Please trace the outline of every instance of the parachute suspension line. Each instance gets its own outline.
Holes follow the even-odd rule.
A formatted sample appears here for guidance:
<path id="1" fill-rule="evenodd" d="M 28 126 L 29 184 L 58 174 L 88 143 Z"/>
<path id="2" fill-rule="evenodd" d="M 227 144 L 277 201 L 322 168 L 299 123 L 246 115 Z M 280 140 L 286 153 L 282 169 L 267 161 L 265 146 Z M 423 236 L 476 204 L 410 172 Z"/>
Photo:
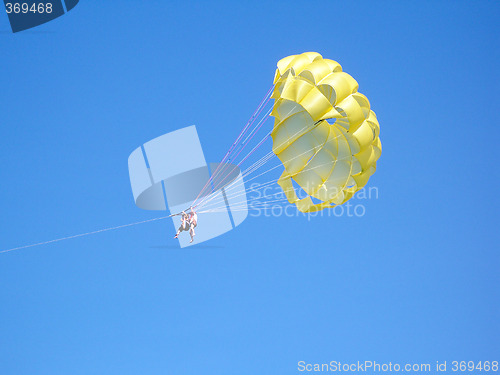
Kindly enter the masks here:
<path id="1" fill-rule="evenodd" d="M 229 158 L 234 151 L 237 146 L 239 146 L 239 142 L 241 138 L 246 132 L 248 130 L 248 126 L 252 124 L 256 117 L 255 112 L 254 114 L 242 131 L 240 133 L 235 142 L 234 142 L 221 161 L 204 186 L 199 193 L 193 203 L 195 203 L 200 197 L 210 186 L 213 181 L 220 173 L 221 166 L 223 166 L 226 161 L 231 159 Z"/>
<path id="2" fill-rule="evenodd" d="M 289 204 L 280 204 L 286 202 L 281 202 L 277 201 L 272 203 L 263 205 L 257 205 L 250 207 L 253 209 L 260 209 L 258 210 L 265 209 L 275 209 L 273 208 L 278 207 L 285 208 L 293 206 Z M 233 209 L 231 209 L 231 212 L 248 212 L 250 208 L 240 207 L 236 207 Z M 225 212 L 225 210 L 223 209 L 217 209 L 213 210 L 199 211 L 201 213 L 210 213 Z"/>
<path id="3" fill-rule="evenodd" d="M 276 84 L 273 84 L 270 88 L 261 102 L 257 108 L 254 112 L 249 120 L 237 137 L 229 149 L 226 153 L 216 169 L 205 185 L 201 190 L 198 195 L 193 202 L 193 204 L 195 203 L 210 185 L 218 171 L 218 170 L 229 157 L 236 147 L 241 139 L 246 133 L 248 129 L 254 122 L 257 117 L 261 112 L 264 106 L 269 102 L 270 98 Z"/>
<path id="4" fill-rule="evenodd" d="M 219 200 L 212 202 L 217 196 L 213 194 L 210 198 L 203 202 L 203 204 L 200 204 L 200 207 L 204 207 L 210 203 L 211 203 L 212 206 L 215 202 L 222 203 L 222 201 L 219 196 Z M 237 188 L 237 186 L 232 186 L 234 185 L 236 181 L 235 181 L 231 183 L 226 187 L 224 189 L 226 193 L 226 197 L 232 197 L 230 193 L 229 192 Z M 245 181 L 247 183 L 267 173 L 273 169 L 280 167 L 280 165 L 277 165 L 271 169 L 264 172 L 250 179 Z M 272 179 L 272 180 L 268 182 L 269 184 L 277 182 L 276 181 L 276 179 Z M 239 195 L 243 195 L 247 193 L 243 193 Z"/>
<path id="5" fill-rule="evenodd" d="M 232 169 L 214 188 L 214 190 L 216 190 L 220 187 L 222 187 L 224 182 L 230 175 L 246 158 L 245 159 L 241 161 L 238 165 L 234 166 Z M 212 195 L 206 197 L 200 201 L 197 205 L 202 206 L 206 205 L 208 203 L 216 197 L 216 195 Z M 236 181 L 232 181 L 225 189 L 226 193 L 227 192 L 236 188 L 237 187 L 232 185 L 234 185 Z"/>
<path id="6" fill-rule="evenodd" d="M 234 168 L 218 183 L 216 187 L 213 187 L 212 192 L 218 189 L 234 170 L 239 166 L 259 148 L 272 133 L 271 130 Z M 249 135 L 245 140 L 242 147 L 235 156 L 234 158 L 235 160 L 244 148 L 250 141 L 256 133 L 262 126 L 269 117 L 273 109 L 272 107 L 265 116 L 261 120 L 257 126 Z M 266 155 L 247 169 L 247 170 L 258 164 L 258 168 L 259 168 L 270 160 L 275 154 L 271 151 Z M 209 194 L 204 197 L 197 203 L 193 205 L 193 208 L 204 205 L 206 203 L 214 199 L 216 196 Z M 299 135 L 303 130 L 299 129 L 292 137 Z M 222 171 L 226 170 L 228 166 L 224 164 Z M 292 108 L 285 116 L 291 113 L 293 110 Z M 315 123 L 314 125 L 320 124 L 321 120 Z M 278 147 L 280 147 L 286 143 L 285 141 Z M 265 160 L 261 165 L 260 160 Z M 235 181 L 230 184 L 226 189 L 232 185 Z M 214 179 L 215 175 L 213 175 L 212 180 Z M 279 167 L 278 165 L 272 169 Z M 245 172 L 241 175 L 244 176 Z"/>
<path id="7" fill-rule="evenodd" d="M 287 197 L 283 196 L 279 196 L 279 195 L 284 193 L 282 191 L 274 193 L 268 195 L 264 195 L 259 198 L 270 198 L 274 196 L 278 199 L 262 201 L 254 200 L 249 204 L 235 204 L 235 205 L 231 207 L 231 210 L 233 210 L 233 207 L 236 208 L 241 208 L 241 209 L 245 208 L 248 210 L 249 206 L 254 206 L 252 207 L 260 206 L 264 206 L 269 204 L 270 203 L 274 203 L 279 202 L 288 203 Z M 219 207 L 215 207 L 203 209 L 208 211 L 215 210 L 226 210 L 226 207 L 221 206 Z"/>
<path id="8" fill-rule="evenodd" d="M 271 151 L 265 156 L 257 161 L 241 173 L 242 177 L 248 176 L 259 169 L 263 165 L 276 155 Z M 234 181 L 224 188 L 226 195 L 230 191 L 235 189 L 238 186 L 232 186 L 237 182 Z M 203 206 L 209 203 L 215 196 L 211 197 L 199 206 Z M 266 173 L 266 172 L 262 173 L 244 182 L 248 182 Z M 272 168 L 274 169 L 280 166 L 279 165 Z M 275 183 L 275 180 L 271 181 Z"/>
<path id="9" fill-rule="evenodd" d="M 262 184 L 257 187 L 249 189 L 244 193 L 238 192 L 231 195 L 226 195 L 227 198 L 235 199 L 235 198 L 246 195 L 246 192 L 259 192 L 259 190 L 266 188 L 271 185 L 275 184 L 275 180 L 273 179 Z M 205 209 L 212 208 L 220 208 L 225 209 L 225 200 L 224 202 L 221 198 L 219 201 L 213 202 L 211 204 L 204 206 Z M 254 201 L 261 198 L 265 197 L 266 196 L 261 196 L 254 198 L 247 201 L 248 202 Z M 237 202 L 236 205 L 240 204 L 242 205 L 247 204 L 242 202 Z M 275 194 L 279 194 L 283 193 L 283 191 L 279 191 L 279 192 Z"/>
<path id="10" fill-rule="evenodd" d="M 268 139 L 271 134 L 271 132 L 269 132 L 252 150 L 246 155 L 238 165 L 238 166 L 240 165 L 246 160 Z"/>
<path id="11" fill-rule="evenodd" d="M 211 178 L 212 182 L 220 175 L 227 171 L 231 167 L 229 164 L 225 164 L 221 163 L 213 174 Z M 220 181 L 216 185 L 212 187 L 212 192 L 218 189 L 221 185 L 229 176 L 241 163 L 237 165 L 232 167 L 231 171 Z M 233 160 L 237 158 L 242 151 L 246 146 L 253 136 L 245 143 L 241 144 L 238 151 L 234 157 L 232 157 Z M 260 121 L 257 126 L 258 130 L 262 126 L 269 117 L 269 115 L 272 110 L 272 108 Z M 206 199 L 211 196 L 209 195 L 201 198 L 199 202 L 193 205 L 193 207 L 197 207 Z"/>
<path id="12" fill-rule="evenodd" d="M 247 191 L 243 193 L 239 192 L 236 192 L 232 194 L 226 194 L 227 199 L 231 198 L 232 200 L 241 196 L 245 196 L 247 192 L 257 192 L 262 189 L 266 188 L 276 183 L 276 182 L 275 178 L 271 180 L 261 184 L 257 187 L 245 190 Z M 204 204 L 204 208 L 225 208 L 225 200 L 219 197 L 219 200 L 211 202 L 211 204 L 205 205 Z M 250 202 L 257 199 L 263 198 L 264 197 L 260 196 L 259 197 L 247 200 Z M 277 192 L 280 193 L 284 193 L 281 191 Z M 237 202 L 236 205 L 238 204 Z"/>
<path id="13" fill-rule="evenodd" d="M 265 164 L 276 155 L 272 152 L 271 152 L 267 154 L 267 155 L 260 159 L 244 171 L 242 172 L 242 176 L 245 177 L 249 175 L 260 168 L 260 167 Z"/>
<path id="14" fill-rule="evenodd" d="M 261 146 L 271 133 L 269 133 L 260 141 L 258 145 L 254 147 L 248 155 L 240 162 L 236 166 L 231 166 L 228 164 L 218 164 L 222 167 L 218 173 L 214 173 L 211 178 L 213 181 L 219 175 L 224 173 L 230 168 L 232 168 L 227 175 L 223 178 L 213 187 L 212 192 L 217 190 L 218 188 L 222 186 L 231 173 L 245 161 L 257 148 Z M 253 134 L 250 136 L 246 142 L 241 144 L 241 146 L 236 154 L 232 159 L 235 160 L 240 154 L 263 125 L 270 117 L 270 113 L 273 111 L 271 107 L 264 116 L 259 122 L 254 130 Z M 199 206 L 203 201 L 209 197 L 209 195 L 205 196 L 196 204 L 192 206 L 195 207 Z"/>
<path id="15" fill-rule="evenodd" d="M 279 203 L 287 203 L 284 207 L 289 206 L 288 201 L 286 197 L 282 197 L 274 200 L 269 200 L 262 202 L 257 201 L 252 203 L 251 206 L 253 208 L 266 208 L 272 205 L 273 206 Z M 248 205 L 236 205 L 231 207 L 231 211 L 248 211 L 249 208 Z M 200 213 L 207 212 L 221 212 L 227 209 L 224 207 L 220 207 L 216 208 L 207 209 L 200 211 Z M 263 198 L 270 198 L 278 194 L 282 194 L 282 192 L 278 192 L 273 194 L 263 196 Z"/>
<path id="16" fill-rule="evenodd" d="M 231 194 L 228 194 L 229 191 L 234 190 L 235 187 L 231 187 L 232 184 L 225 188 L 226 198 L 234 198 L 245 195 L 246 192 L 243 193 L 239 192 Z M 261 184 L 260 186 L 255 188 L 249 189 L 246 191 L 256 191 L 271 184 L 276 182 L 276 178 Z M 282 165 L 278 165 L 273 167 L 246 181 L 248 182 L 261 176 Z M 222 201 L 219 196 L 219 200 L 212 202 L 208 207 L 220 204 L 222 208 L 226 205 L 222 205 Z M 331 164 L 331 162 L 327 162 L 308 169 L 309 170 L 314 170 L 323 166 Z M 334 164 L 338 163 L 337 162 L 349 159 L 352 156 L 348 156 L 344 158 L 337 159 Z M 307 150 L 303 153 L 291 159 L 292 160 L 299 157 L 313 149 L 312 147 L 311 149 Z M 204 203 L 205 207 L 211 200 L 215 198 L 215 196 L 212 196 L 211 199 Z"/>
<path id="17" fill-rule="evenodd" d="M 255 166 L 255 170 L 259 168 L 276 155 L 271 151 L 262 158 L 256 162 L 242 173 L 242 177 L 246 175 L 248 171 L 252 169 L 251 174 L 253 171 Z M 272 131 L 267 134 L 264 137 L 244 158 L 243 160 L 239 162 L 236 166 L 239 166 L 259 148 L 272 133 Z M 213 200 L 214 196 L 207 195 L 198 203 L 194 207 L 204 204 L 204 201 L 208 199 L 208 201 Z M 268 113 L 261 121 L 260 125 L 258 125 L 257 131 L 269 117 L 268 117 L 272 111 L 273 108 L 271 108 Z M 225 179 L 224 178 L 213 190 L 217 189 Z M 293 135 L 294 136 L 299 134 L 303 131 L 300 130 Z M 253 134 L 248 141 L 243 147 L 246 146 L 253 136 Z M 242 148 L 235 157 L 236 158 L 242 150 Z M 271 169 L 279 168 L 279 164 L 277 167 Z M 288 114 L 292 112 L 291 109 Z M 316 124 L 320 122 L 319 120 Z M 234 166 L 233 170 L 236 168 Z M 262 161 L 262 164 L 259 163 Z"/>
<path id="18" fill-rule="evenodd" d="M 242 174 L 243 177 L 249 175 L 259 168 L 265 164 L 276 155 L 273 151 L 270 151 L 260 159 L 258 160 L 244 171 Z M 303 153 L 299 155 L 299 157 L 309 152 L 312 148 L 307 150 Z M 292 137 L 299 134 L 302 130 L 297 131 Z M 271 132 L 265 137 L 267 138 L 272 132 Z M 292 160 L 296 158 L 293 158 L 289 160 Z M 280 147 L 285 143 L 279 146 Z"/>
<path id="19" fill-rule="evenodd" d="M 231 207 L 231 211 L 247 211 L 251 208 L 268 207 L 271 205 L 282 203 L 289 204 L 287 199 L 284 197 L 279 197 L 278 199 L 268 200 L 261 202 L 260 201 L 252 202 L 250 206 L 246 205 L 235 205 Z M 217 208 L 204 209 L 200 211 L 200 213 L 207 212 L 222 212 L 228 209 L 224 207 L 215 207 Z M 269 198 L 273 196 L 271 195 L 267 196 L 264 197 Z"/>
<path id="20" fill-rule="evenodd" d="M 271 203 L 278 203 L 282 202 L 284 203 L 288 203 L 286 196 L 275 200 L 269 200 L 262 202 L 256 200 L 256 199 L 267 198 L 281 194 L 284 194 L 283 190 L 269 195 L 264 195 L 254 199 L 254 200 L 249 203 L 254 207 L 263 207 Z M 248 203 L 238 203 L 232 207 L 231 206 L 231 210 L 248 211 Z M 199 212 L 206 212 L 223 211 L 227 209 L 224 204 L 224 206 L 209 208 L 208 207 L 203 211 Z M 297 194 L 300 190 L 293 188 L 294 192 Z M 253 190 L 256 191 L 261 188 L 265 186 L 263 185 Z M 274 182 L 273 180 L 268 183 Z"/>
<path id="21" fill-rule="evenodd" d="M 247 189 L 245 193 L 241 193 L 241 192 L 234 193 L 230 195 L 225 194 L 228 199 L 230 198 L 234 199 L 246 195 L 246 193 L 253 192 L 257 192 L 262 189 L 274 184 L 276 180 L 272 180 L 255 187 L 256 188 Z M 216 201 L 214 201 L 209 204 L 203 206 L 204 209 L 213 208 L 225 208 L 225 201 L 223 197 L 219 197 L 220 199 Z M 237 205 L 240 203 L 238 202 L 235 204 Z M 242 201 L 241 204 L 243 204 Z M 259 198 L 254 198 L 257 199 Z"/>
<path id="22" fill-rule="evenodd" d="M 259 166 L 254 167 L 250 172 L 246 173 L 246 172 L 242 173 L 242 177 L 245 177 L 256 171 L 263 165 L 273 158 L 276 155 L 272 152 L 267 156 L 267 160 L 263 161 L 258 161 Z M 273 170 L 282 166 L 283 165 L 279 164 L 245 181 L 247 183 L 263 175 L 272 171 Z M 234 185 L 236 181 L 233 181 L 224 189 L 227 197 L 232 196 L 227 193 L 238 187 Z M 206 200 L 200 203 L 200 207 L 204 206 L 211 202 L 212 200 L 216 198 L 216 195 L 212 195 Z M 270 180 L 272 181 L 268 181 L 269 184 L 278 181 L 275 179 Z M 248 170 L 253 167 L 249 167 Z M 300 155 L 296 157 L 300 157 Z"/>
<path id="23" fill-rule="evenodd" d="M 271 151 L 258 160 L 244 171 L 242 172 L 242 176 L 245 177 L 249 175 L 260 168 L 270 160 L 277 155 L 272 151 Z M 316 146 L 306 150 L 302 153 L 290 159 L 290 161 L 294 160 L 308 153 L 312 150 L 318 146 Z M 302 130 L 297 131 L 292 137 L 298 136 Z M 284 141 L 278 148 L 279 148 L 286 143 Z M 270 169 L 272 170 L 281 165 L 276 166 Z M 336 139 L 340 137 L 339 135 L 332 139 Z M 319 120 L 316 124 L 320 122 Z M 267 134 L 266 138 L 269 136 Z"/>
<path id="24" fill-rule="evenodd" d="M 248 168 L 242 173 L 242 178 L 249 175 L 265 164 L 275 156 L 274 152 L 271 151 Z M 203 199 L 196 206 L 204 206 L 217 196 L 213 195 L 212 196 L 208 196 Z M 279 167 L 282 166 L 279 164 L 275 166 L 254 177 L 246 182 L 248 182 Z M 316 147 L 313 147 L 289 160 L 290 161 L 298 158 L 308 153 Z M 226 192 L 231 190 L 231 186 L 237 181 L 234 181 L 228 185 L 225 189 Z M 298 130 L 292 137 L 296 136 L 302 132 L 302 130 Z M 264 137 L 261 142 L 265 141 L 272 132 Z M 280 147 L 285 143 L 283 143 L 278 147 Z M 239 166 L 244 160 L 238 164 Z M 339 135 L 335 139 L 341 136 Z M 320 122 L 319 120 L 316 124 Z M 251 170 L 251 172 L 247 171 Z"/>
<path id="25" fill-rule="evenodd" d="M 273 157 L 275 156 L 274 152 L 270 150 L 270 152 L 260 159 L 246 170 L 242 174 L 242 176 L 245 176 L 247 171 L 248 170 L 257 164 L 259 164 L 257 168 L 256 169 L 260 168 L 263 165 Z M 238 165 L 238 166 L 242 164 L 252 153 L 262 145 L 267 138 L 272 134 L 272 130 L 260 141 L 258 145 L 253 148 L 249 153 Z M 294 137 L 302 132 L 302 130 L 297 131 L 292 137 Z M 264 161 L 262 160 L 267 159 L 261 164 L 260 165 L 260 161 Z M 319 123 L 320 121 L 316 121 L 315 125 Z M 284 142 L 278 147 L 280 147 L 286 142 Z M 312 148 L 308 150 L 305 153 L 309 152 Z M 290 110 L 287 115 L 291 112 Z M 271 109 L 270 113 L 273 110 Z M 248 173 L 249 174 L 252 172 Z"/>
<path id="26" fill-rule="evenodd" d="M 270 131 L 236 166 L 218 183 L 216 187 L 213 187 L 212 192 L 218 189 L 224 181 L 228 178 L 231 173 L 247 159 L 261 146 L 272 133 L 272 131 Z M 242 147 L 235 156 L 234 159 L 238 158 L 237 157 L 258 131 L 269 117 L 272 112 L 274 105 L 268 112 L 261 120 L 257 126 L 245 140 Z M 193 205 L 193 209 L 194 208 L 201 205 L 208 199 L 208 201 L 212 200 L 214 197 L 209 194 L 202 198 L 201 201 Z M 275 154 L 272 152 L 270 152 L 261 159 L 268 158 L 268 154 L 270 156 L 262 165 L 270 159 Z M 293 136 L 294 137 L 302 132 L 302 130 L 298 130 Z M 224 164 L 222 171 L 226 169 L 228 166 Z M 288 116 L 293 110 L 292 108 L 287 114 Z M 316 121 L 315 125 L 321 122 L 322 121 Z M 215 176 L 213 176 L 212 179 L 213 180 Z M 260 168 L 261 165 L 257 166 Z"/>
<path id="27" fill-rule="evenodd" d="M 254 130 L 258 131 L 269 118 L 270 113 L 272 112 L 272 107 L 259 122 Z M 233 158 L 234 161 L 247 145 L 256 133 L 255 131 L 252 136 L 246 142 L 241 144 L 241 147 L 238 152 Z M 253 153 L 267 138 L 270 134 L 269 132 L 264 138 L 257 146 L 252 149 L 251 153 Z M 241 164 L 249 155 L 247 155 L 242 161 L 237 164 L 237 166 L 240 166 Z M 221 168 L 226 168 L 230 167 L 226 164 Z M 235 169 L 233 166 L 233 169 L 231 172 Z M 216 187 L 215 190 L 217 189 Z"/>

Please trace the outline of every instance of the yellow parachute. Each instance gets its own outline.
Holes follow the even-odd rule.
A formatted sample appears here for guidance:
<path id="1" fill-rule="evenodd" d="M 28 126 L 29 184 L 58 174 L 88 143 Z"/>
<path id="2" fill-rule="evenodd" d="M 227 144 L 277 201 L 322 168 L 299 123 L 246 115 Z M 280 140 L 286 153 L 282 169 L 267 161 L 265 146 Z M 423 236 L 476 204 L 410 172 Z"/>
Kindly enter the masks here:
<path id="1" fill-rule="evenodd" d="M 379 137 L 379 124 L 367 98 L 358 91 L 358 84 L 353 77 L 342 71 L 340 64 L 332 60 L 322 58 L 320 54 L 313 52 L 308 52 L 298 55 L 292 55 L 278 61 L 274 82 L 275 86 L 272 96 L 275 101 L 271 115 L 276 118 L 271 136 L 273 140 L 273 151 L 283 163 L 285 169 L 278 182 L 290 203 L 294 203 L 301 212 L 312 212 L 344 203 L 366 184 L 369 178 L 376 170 L 376 162 L 381 154 L 381 143 Z M 304 198 L 299 198 L 295 191 L 293 180 L 309 195 Z"/>

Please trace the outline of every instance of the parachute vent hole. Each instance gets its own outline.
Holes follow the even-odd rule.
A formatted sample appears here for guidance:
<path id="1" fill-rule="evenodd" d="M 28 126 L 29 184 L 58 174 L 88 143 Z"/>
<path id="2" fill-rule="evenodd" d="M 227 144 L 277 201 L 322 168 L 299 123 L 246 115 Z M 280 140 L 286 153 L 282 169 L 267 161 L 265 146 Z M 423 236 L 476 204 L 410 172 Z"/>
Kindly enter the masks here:
<path id="1" fill-rule="evenodd" d="M 337 118 L 330 118 L 326 119 L 326 120 L 328 124 L 333 125 L 335 123 L 336 119 Z"/>

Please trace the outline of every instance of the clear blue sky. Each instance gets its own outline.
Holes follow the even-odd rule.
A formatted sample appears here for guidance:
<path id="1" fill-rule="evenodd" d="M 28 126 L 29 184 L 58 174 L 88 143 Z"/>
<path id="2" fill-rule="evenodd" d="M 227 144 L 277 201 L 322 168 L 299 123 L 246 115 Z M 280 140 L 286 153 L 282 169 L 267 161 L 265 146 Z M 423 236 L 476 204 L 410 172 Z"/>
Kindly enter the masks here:
<path id="1" fill-rule="evenodd" d="M 494 1 L 354 2 L 323 1 L 301 2 L 196 2 L 82 1 L 74 10 L 54 21 L 25 32 L 11 34 L 6 14 L 0 16 L 1 84 L 0 147 L 0 250 L 159 216 L 135 207 L 129 185 L 126 157 L 137 145 L 167 132 L 196 123 L 207 160 L 219 160 L 271 84 L 276 62 L 284 56 L 313 50 L 337 61 L 360 83 L 380 121 L 383 150 L 376 175 L 368 183 L 378 188 L 379 198 L 366 201 L 364 217 L 271 218 L 251 217 L 233 231 L 201 246 L 180 250 L 171 238 L 172 223 L 161 221 L 0 255 L 0 374 L 298 374 L 297 361 L 316 362 L 369 360 L 394 363 L 500 359 L 500 286 L 498 164 L 499 3 Z"/>

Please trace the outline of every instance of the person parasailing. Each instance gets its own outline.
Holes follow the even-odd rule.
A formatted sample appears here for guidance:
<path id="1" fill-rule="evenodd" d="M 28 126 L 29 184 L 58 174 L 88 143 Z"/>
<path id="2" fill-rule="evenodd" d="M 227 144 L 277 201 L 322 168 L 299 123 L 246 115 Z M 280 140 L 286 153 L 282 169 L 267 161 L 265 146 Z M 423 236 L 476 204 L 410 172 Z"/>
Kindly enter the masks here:
<path id="1" fill-rule="evenodd" d="M 194 239 L 195 233 L 195 227 L 197 227 L 197 215 L 191 206 L 191 211 L 189 214 L 189 231 L 191 238 L 190 243 L 192 243 Z"/>
<path id="2" fill-rule="evenodd" d="M 178 238 L 179 234 L 183 231 L 187 231 L 190 229 L 189 220 L 189 215 L 184 211 L 182 211 L 180 215 L 181 215 L 181 224 L 177 232 L 174 237 L 174 239 Z"/>
<path id="3" fill-rule="evenodd" d="M 174 237 L 175 239 L 178 238 L 179 234 L 184 231 L 188 231 L 190 235 L 191 239 L 190 242 L 191 244 L 194 240 L 195 233 L 195 229 L 197 226 L 197 214 L 191 206 L 189 214 L 184 211 L 180 212 L 181 218 L 181 222 L 180 227 L 179 227 L 177 232 Z"/>

